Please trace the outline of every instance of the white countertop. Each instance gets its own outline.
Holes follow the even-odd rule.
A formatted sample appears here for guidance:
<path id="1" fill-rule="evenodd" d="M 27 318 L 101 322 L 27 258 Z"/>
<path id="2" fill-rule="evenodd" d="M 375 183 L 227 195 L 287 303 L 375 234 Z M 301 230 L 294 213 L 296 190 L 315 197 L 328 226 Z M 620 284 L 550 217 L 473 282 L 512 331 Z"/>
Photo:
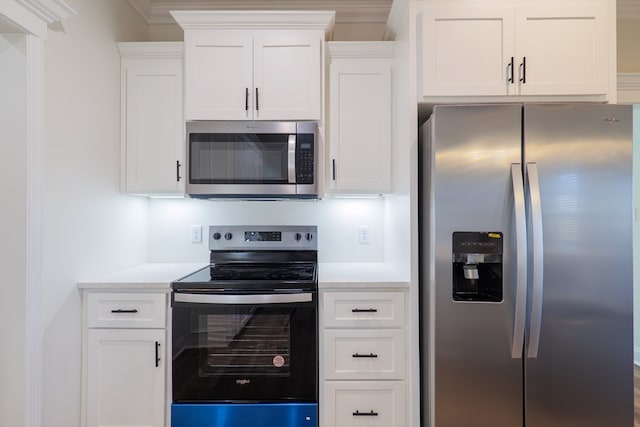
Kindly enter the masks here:
<path id="1" fill-rule="evenodd" d="M 170 290 L 170 284 L 174 281 L 207 266 L 207 263 L 146 263 L 94 279 L 82 280 L 77 284 L 80 289 L 95 290 L 145 289 Z M 378 263 L 319 263 L 318 271 L 320 288 L 333 288 L 343 286 L 360 287 L 371 286 L 408 287 L 410 280 L 407 272 L 403 274 L 403 270 L 394 264 Z"/>
<path id="2" fill-rule="evenodd" d="M 410 273 L 397 264 L 383 263 L 319 263 L 319 284 L 320 288 L 326 287 L 345 286 L 350 286 L 354 287 L 376 285 L 374 286 L 404 287 L 408 287 L 410 282 Z"/>
<path id="3" fill-rule="evenodd" d="M 207 266 L 207 263 L 146 263 L 95 279 L 83 280 L 78 283 L 79 289 L 119 289 L 124 287 L 128 288 L 145 289 L 160 289 L 169 290 L 171 282 Z"/>

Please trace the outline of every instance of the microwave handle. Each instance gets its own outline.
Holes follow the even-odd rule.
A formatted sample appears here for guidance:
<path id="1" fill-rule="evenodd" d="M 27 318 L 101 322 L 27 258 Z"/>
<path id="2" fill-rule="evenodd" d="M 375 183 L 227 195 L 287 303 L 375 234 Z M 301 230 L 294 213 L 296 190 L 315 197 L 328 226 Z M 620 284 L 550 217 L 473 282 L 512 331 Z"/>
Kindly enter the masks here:
<path id="1" fill-rule="evenodd" d="M 289 135 L 288 142 L 288 181 L 291 185 L 296 183 L 296 135 Z"/>

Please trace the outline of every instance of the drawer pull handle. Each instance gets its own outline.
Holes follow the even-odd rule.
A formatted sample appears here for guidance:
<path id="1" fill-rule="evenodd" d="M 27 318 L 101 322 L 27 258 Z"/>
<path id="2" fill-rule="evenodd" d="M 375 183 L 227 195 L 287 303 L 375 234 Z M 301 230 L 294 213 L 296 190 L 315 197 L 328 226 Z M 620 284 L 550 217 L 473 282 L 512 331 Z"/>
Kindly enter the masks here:
<path id="1" fill-rule="evenodd" d="M 368 412 L 361 412 L 357 410 L 351 414 L 354 416 L 376 416 L 380 415 L 376 412 L 375 412 L 372 410 Z"/>
<path id="2" fill-rule="evenodd" d="M 378 311 L 378 310 L 373 308 L 365 309 L 354 308 L 353 310 L 352 308 L 352 313 L 377 313 Z"/>
<path id="3" fill-rule="evenodd" d="M 373 353 L 367 354 L 363 354 L 355 353 L 351 356 L 354 358 L 377 358 L 378 356 L 378 355 Z"/>
<path id="4" fill-rule="evenodd" d="M 125 309 L 127 310 L 119 309 L 114 309 L 116 310 L 111 310 L 111 313 L 121 314 L 122 313 L 138 313 L 138 310 L 136 309 Z"/>

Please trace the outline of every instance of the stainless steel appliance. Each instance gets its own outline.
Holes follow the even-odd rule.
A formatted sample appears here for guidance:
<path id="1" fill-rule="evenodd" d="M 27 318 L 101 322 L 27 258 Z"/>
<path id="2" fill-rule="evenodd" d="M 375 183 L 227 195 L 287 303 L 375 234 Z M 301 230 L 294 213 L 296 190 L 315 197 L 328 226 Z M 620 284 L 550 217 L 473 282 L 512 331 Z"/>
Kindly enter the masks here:
<path id="1" fill-rule="evenodd" d="M 632 114 L 631 106 L 602 105 L 527 105 L 437 106 L 423 129 L 421 147 L 421 265 L 422 425 L 435 427 L 568 427 L 633 426 L 632 297 L 632 204 L 631 200 Z"/>
<path id="2" fill-rule="evenodd" d="M 173 394 L 172 427 L 235 427 L 239 426 L 264 427 L 318 427 L 317 244 L 316 226 L 211 226 L 209 230 L 210 265 L 172 284 L 172 390 Z"/>
<path id="3" fill-rule="evenodd" d="M 207 198 L 317 198 L 319 194 L 319 180 L 320 162 L 316 122 L 263 122 L 199 121 L 187 123 L 187 135 L 188 155 L 186 192 L 192 197 Z"/>

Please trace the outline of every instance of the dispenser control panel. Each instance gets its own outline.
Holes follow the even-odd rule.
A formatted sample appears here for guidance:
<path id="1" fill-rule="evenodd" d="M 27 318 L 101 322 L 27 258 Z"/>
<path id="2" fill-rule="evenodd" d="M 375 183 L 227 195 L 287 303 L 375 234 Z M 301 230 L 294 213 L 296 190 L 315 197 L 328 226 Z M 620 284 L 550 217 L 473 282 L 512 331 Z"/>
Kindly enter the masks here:
<path id="1" fill-rule="evenodd" d="M 452 234 L 452 271 L 453 277 L 452 296 L 454 301 L 501 302 L 503 298 L 503 232 L 467 232 L 457 231 Z"/>

